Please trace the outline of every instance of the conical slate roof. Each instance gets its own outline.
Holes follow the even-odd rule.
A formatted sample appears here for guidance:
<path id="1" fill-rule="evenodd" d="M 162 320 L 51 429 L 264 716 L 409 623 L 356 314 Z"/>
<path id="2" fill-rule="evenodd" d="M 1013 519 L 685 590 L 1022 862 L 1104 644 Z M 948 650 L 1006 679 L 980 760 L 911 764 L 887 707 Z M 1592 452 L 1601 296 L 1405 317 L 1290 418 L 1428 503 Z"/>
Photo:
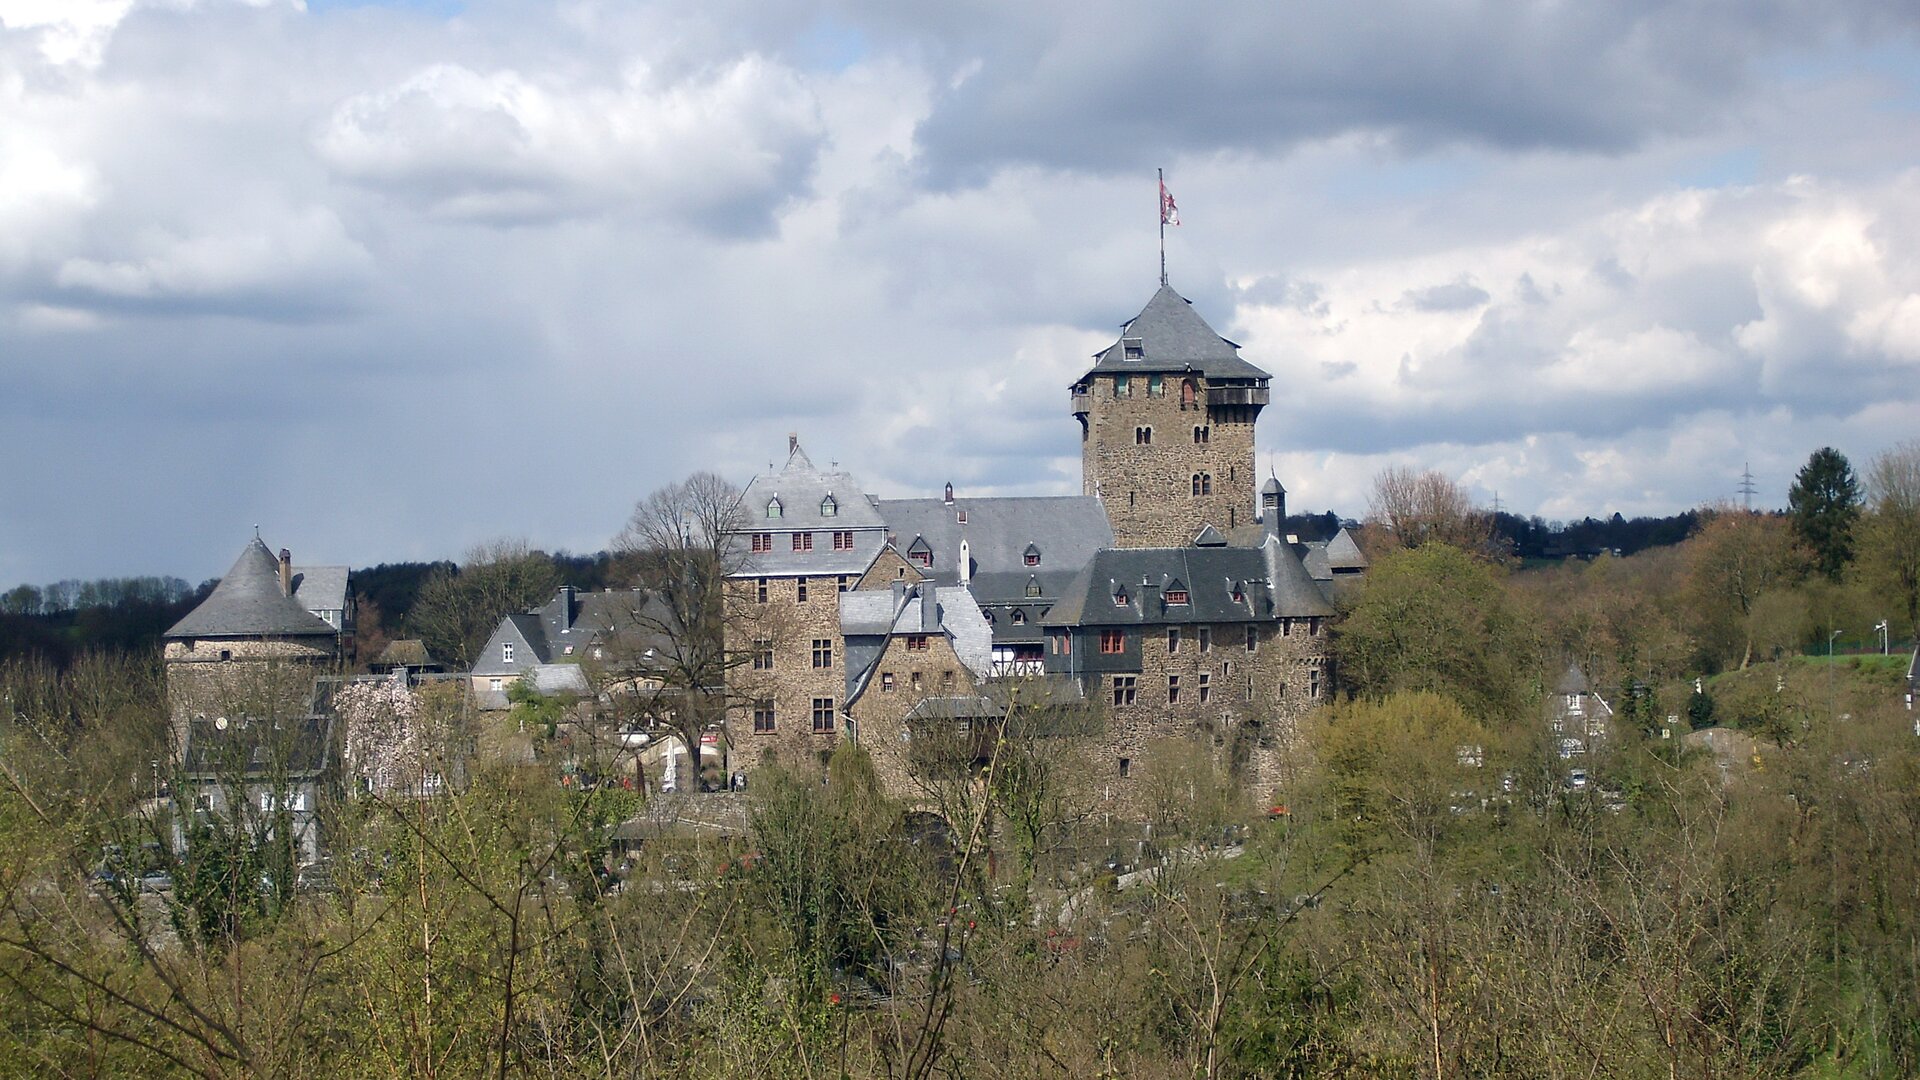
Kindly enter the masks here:
<path id="1" fill-rule="evenodd" d="M 1164 372 L 1196 371 L 1209 379 L 1267 379 L 1268 373 L 1239 357 L 1238 345 L 1221 337 L 1191 306 L 1190 302 L 1166 285 L 1162 285 L 1138 316 L 1124 324 L 1121 339 L 1097 355 L 1093 373 Z M 1139 355 L 1129 358 L 1128 343 L 1135 343 Z"/>
<path id="2" fill-rule="evenodd" d="M 257 536 L 247 547 L 205 601 L 167 632 L 167 638 L 234 637 L 335 636 L 335 629 L 282 591 L 278 560 Z"/>

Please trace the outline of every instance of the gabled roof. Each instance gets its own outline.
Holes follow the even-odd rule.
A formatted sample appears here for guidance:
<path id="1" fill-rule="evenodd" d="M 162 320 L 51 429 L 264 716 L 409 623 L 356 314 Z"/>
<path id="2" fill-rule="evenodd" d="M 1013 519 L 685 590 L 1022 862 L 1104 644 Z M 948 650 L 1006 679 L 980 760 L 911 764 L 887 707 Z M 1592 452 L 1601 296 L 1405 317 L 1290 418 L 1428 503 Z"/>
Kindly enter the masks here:
<path id="1" fill-rule="evenodd" d="M 923 543 L 933 556 L 933 565 L 922 571 L 942 586 L 959 584 L 959 544 L 966 540 L 972 565 L 969 586 L 980 602 L 1027 601 L 1027 583 L 1036 578 L 1045 597 L 1055 597 L 1096 552 L 1115 543 L 1110 520 L 1099 499 L 1089 496 L 1058 497 L 996 497 L 980 498 L 880 500 L 876 506 L 899 545 L 910 540 Z M 1028 566 L 1025 559 L 1030 550 L 1040 558 L 1037 566 Z M 967 524 L 958 523 L 963 511 Z"/>
<path id="2" fill-rule="evenodd" d="M 282 591 L 277 557 L 256 537 L 243 551 L 209 596 L 167 632 L 166 638 L 336 636 L 336 629 L 310 612 L 305 604 Z"/>
<path id="3" fill-rule="evenodd" d="M 846 650 L 847 694 L 844 705 L 850 707 L 864 691 L 893 637 L 938 632 L 947 636 L 959 661 L 978 679 L 986 678 L 992 666 L 992 628 L 972 595 L 963 587 L 940 587 L 928 582 L 908 590 L 855 590 L 839 594 L 840 627 Z M 935 605 L 932 620 L 926 619 L 922 606 L 930 602 Z"/>
<path id="4" fill-rule="evenodd" d="M 1205 547 L 1114 549 L 1102 550 L 1070 585 L 1043 621 L 1047 626 L 1255 622 L 1285 617 L 1332 616 L 1335 611 L 1303 567 L 1299 554 L 1290 546 L 1273 539 L 1261 548 Z M 1189 602 L 1184 605 L 1166 605 L 1163 592 L 1170 582 L 1188 582 Z M 1114 602 L 1124 590 L 1125 604 Z M 1242 599 L 1232 599 L 1237 589 Z"/>
<path id="5" fill-rule="evenodd" d="M 1096 355 L 1096 362 L 1089 374 L 1123 374 L 1139 372 L 1197 372 L 1209 379 L 1268 379 L 1268 373 L 1240 358 L 1238 345 L 1219 336 L 1180 294 L 1163 284 L 1138 315 L 1124 324 L 1120 340 Z M 1127 359 L 1129 343 L 1137 341 L 1141 355 L 1135 359 Z"/>
<path id="6" fill-rule="evenodd" d="M 1556 693 L 1564 695 L 1573 694 L 1585 694 L 1590 692 L 1590 685 L 1578 663 L 1570 663 L 1569 667 L 1556 686 Z"/>
<path id="7" fill-rule="evenodd" d="M 351 570 L 345 566 L 295 566 L 292 573 L 293 597 L 310 612 L 345 610 Z"/>
<path id="8" fill-rule="evenodd" d="M 796 439 L 783 469 L 753 478 L 742 495 L 739 529 L 728 540 L 737 568 L 730 573 L 735 577 L 838 576 L 864 573 L 885 545 L 884 525 L 871 499 L 863 494 L 860 484 L 849 472 L 816 469 Z M 816 533 L 811 551 L 793 552 L 789 534 L 799 532 Z M 854 532 L 852 550 L 833 550 L 830 533 L 837 531 Z M 771 551 L 751 552 L 751 534 L 774 533 Z M 780 517 L 768 517 L 768 506 L 778 500 Z M 822 513 L 829 500 L 834 513 Z"/>
<path id="9" fill-rule="evenodd" d="M 655 595 L 635 589 L 583 592 L 563 587 L 547 604 L 505 616 L 477 657 L 471 672 L 475 676 L 517 676 L 547 664 L 570 663 L 589 658 L 588 646 L 618 648 L 620 661 L 642 660 L 649 649 L 664 655 L 673 648 L 673 617 L 670 608 Z M 502 661 L 498 644 L 524 645 L 528 651 L 524 656 L 517 647 L 512 664 Z"/>

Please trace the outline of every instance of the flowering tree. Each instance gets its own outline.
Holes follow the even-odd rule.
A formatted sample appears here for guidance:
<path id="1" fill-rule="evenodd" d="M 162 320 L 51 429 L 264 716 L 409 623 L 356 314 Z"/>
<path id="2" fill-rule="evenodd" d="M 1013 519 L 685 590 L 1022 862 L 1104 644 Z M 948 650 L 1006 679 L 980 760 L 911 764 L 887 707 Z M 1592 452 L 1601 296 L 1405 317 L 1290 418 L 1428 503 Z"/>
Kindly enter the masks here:
<path id="1" fill-rule="evenodd" d="M 426 754 L 426 740 L 420 724 L 414 722 L 420 711 L 419 696 L 400 681 L 385 680 L 371 683 L 349 683 L 337 689 L 333 699 L 337 715 L 345 722 L 345 762 L 352 773 L 367 779 L 373 790 L 383 792 L 407 788 L 418 781 Z"/>

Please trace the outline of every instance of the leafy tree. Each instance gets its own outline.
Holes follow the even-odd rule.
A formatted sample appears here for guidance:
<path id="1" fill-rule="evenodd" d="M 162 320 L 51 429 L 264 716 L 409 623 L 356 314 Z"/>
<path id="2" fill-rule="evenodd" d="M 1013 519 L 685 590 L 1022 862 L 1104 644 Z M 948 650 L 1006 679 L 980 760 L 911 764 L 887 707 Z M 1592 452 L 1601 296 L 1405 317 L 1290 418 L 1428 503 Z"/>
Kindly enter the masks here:
<path id="1" fill-rule="evenodd" d="M 1333 645 L 1345 676 L 1363 696 L 1382 696 L 1396 691 L 1423 690 L 1449 694 L 1483 717 L 1504 719 L 1519 716 L 1527 690 L 1525 673 L 1535 670 L 1527 627 L 1508 597 L 1502 570 L 1445 543 L 1431 543 L 1415 549 L 1390 553 L 1375 563 L 1366 588 L 1335 633 Z"/>
<path id="2" fill-rule="evenodd" d="M 1705 662 L 1717 667 L 1737 657 L 1741 669 L 1751 663 L 1756 639 L 1755 609 L 1764 593 L 1799 581 L 1805 565 L 1805 552 L 1795 544 L 1792 530 L 1783 518 L 1724 509 L 1713 514 L 1699 533 L 1688 542 L 1689 572 L 1687 594 Z"/>
<path id="3" fill-rule="evenodd" d="M 1920 440 L 1908 440 L 1879 455 L 1868 470 L 1869 505 L 1871 513 L 1863 530 L 1863 549 L 1872 579 L 1898 604 L 1910 634 L 1920 625 Z"/>
<path id="4" fill-rule="evenodd" d="M 1691 694 L 1687 707 L 1687 713 L 1691 728 L 1696 731 L 1714 726 L 1715 705 L 1714 698 L 1703 689 L 1698 689 Z"/>
<path id="5" fill-rule="evenodd" d="M 1816 567 L 1831 580 L 1838 580 L 1844 567 L 1852 560 L 1854 551 L 1854 526 L 1860 514 L 1860 489 L 1852 467 L 1844 455 L 1832 447 L 1823 447 L 1814 452 L 1799 472 L 1789 492 L 1789 510 L 1795 533 L 1814 554 Z"/>

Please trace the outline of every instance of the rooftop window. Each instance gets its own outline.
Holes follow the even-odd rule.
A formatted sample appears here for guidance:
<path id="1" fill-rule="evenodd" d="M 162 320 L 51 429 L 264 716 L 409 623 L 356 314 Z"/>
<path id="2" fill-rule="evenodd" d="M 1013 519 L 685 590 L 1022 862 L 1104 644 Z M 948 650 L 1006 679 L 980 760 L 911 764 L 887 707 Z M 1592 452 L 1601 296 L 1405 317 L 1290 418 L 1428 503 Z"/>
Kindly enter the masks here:
<path id="1" fill-rule="evenodd" d="M 770 519 L 776 519 L 782 516 L 783 507 L 777 496 L 769 500 L 766 507 L 766 516 Z"/>
<path id="2" fill-rule="evenodd" d="M 1135 361 L 1143 360 L 1145 355 L 1143 341 L 1140 337 L 1122 338 L 1123 358 L 1127 360 Z"/>
<path id="3" fill-rule="evenodd" d="M 828 494 L 822 501 L 820 508 L 820 512 L 823 517 L 831 517 L 837 515 L 837 503 L 832 495 Z"/>

